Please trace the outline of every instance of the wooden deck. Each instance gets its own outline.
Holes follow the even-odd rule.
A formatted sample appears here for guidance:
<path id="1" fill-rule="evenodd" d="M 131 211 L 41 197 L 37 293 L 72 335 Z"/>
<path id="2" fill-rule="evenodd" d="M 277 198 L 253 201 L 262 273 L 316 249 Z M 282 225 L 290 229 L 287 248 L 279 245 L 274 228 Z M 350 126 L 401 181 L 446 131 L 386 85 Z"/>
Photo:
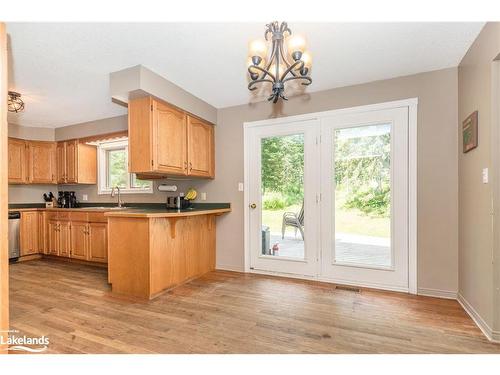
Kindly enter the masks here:
<path id="1" fill-rule="evenodd" d="M 500 353 L 500 345 L 489 343 L 456 301 L 369 290 L 363 290 L 359 293 L 336 289 L 330 284 L 220 271 L 213 272 L 169 292 L 150 302 L 137 302 L 110 296 L 106 270 L 94 267 L 48 260 L 37 260 L 10 265 L 10 295 L 11 327 L 27 335 L 46 335 L 50 338 L 49 353 Z"/>
<path id="2" fill-rule="evenodd" d="M 335 241 L 335 258 L 337 262 L 386 267 L 391 266 L 391 251 L 390 244 L 388 239 L 363 236 L 350 235 L 345 235 L 341 234 Z M 288 233 L 282 239 L 281 234 L 271 233 L 270 238 L 270 246 L 277 243 L 279 246 L 278 256 L 304 259 L 304 242 L 300 236 L 295 235 Z"/>

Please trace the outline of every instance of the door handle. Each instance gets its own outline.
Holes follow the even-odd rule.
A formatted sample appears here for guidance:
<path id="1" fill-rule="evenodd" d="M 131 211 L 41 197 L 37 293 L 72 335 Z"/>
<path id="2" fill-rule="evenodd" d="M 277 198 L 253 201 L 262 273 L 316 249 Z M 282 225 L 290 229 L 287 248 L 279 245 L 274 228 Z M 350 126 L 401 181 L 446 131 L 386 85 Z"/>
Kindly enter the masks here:
<path id="1" fill-rule="evenodd" d="M 258 206 L 254 203 L 253 203 L 248 206 L 253 209 L 254 209 Z"/>

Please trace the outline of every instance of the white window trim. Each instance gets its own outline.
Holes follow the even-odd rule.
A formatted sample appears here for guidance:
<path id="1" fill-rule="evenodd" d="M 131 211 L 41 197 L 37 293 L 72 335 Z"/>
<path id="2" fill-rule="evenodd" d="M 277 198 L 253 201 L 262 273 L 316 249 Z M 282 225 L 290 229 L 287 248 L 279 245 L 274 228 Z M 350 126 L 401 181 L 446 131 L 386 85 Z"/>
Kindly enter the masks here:
<path id="1" fill-rule="evenodd" d="M 98 195 L 107 195 L 111 194 L 112 188 L 106 187 L 107 181 L 107 163 L 106 152 L 110 150 L 116 149 L 120 149 L 124 147 L 128 150 L 128 139 L 122 139 L 124 138 L 114 141 L 108 141 L 97 144 L 97 153 L 98 175 Z M 120 188 L 120 192 L 123 194 L 153 194 L 153 182 L 150 187 L 146 188 Z"/>

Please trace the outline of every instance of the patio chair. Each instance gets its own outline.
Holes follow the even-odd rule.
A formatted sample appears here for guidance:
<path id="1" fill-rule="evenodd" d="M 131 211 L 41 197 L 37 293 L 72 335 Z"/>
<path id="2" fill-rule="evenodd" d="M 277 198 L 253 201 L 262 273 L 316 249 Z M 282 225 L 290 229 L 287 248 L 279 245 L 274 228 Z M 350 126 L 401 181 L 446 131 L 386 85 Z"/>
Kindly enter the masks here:
<path id="1" fill-rule="evenodd" d="M 294 212 L 286 212 L 283 214 L 282 227 L 282 239 L 284 239 L 284 236 L 287 225 L 288 226 L 294 227 L 296 235 L 297 229 L 300 231 L 303 241 L 304 239 L 304 202 L 303 200 L 301 208 L 298 214 Z"/>

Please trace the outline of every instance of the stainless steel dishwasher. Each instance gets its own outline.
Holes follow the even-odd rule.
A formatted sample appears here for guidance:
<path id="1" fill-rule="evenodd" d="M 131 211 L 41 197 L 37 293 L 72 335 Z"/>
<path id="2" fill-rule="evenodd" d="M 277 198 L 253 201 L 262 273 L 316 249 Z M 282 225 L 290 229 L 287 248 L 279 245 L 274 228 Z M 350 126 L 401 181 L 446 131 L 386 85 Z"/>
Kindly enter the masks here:
<path id="1" fill-rule="evenodd" d="M 8 217 L 8 236 L 9 244 L 8 248 L 9 252 L 9 260 L 14 260 L 20 257 L 20 212 L 9 212 Z"/>

